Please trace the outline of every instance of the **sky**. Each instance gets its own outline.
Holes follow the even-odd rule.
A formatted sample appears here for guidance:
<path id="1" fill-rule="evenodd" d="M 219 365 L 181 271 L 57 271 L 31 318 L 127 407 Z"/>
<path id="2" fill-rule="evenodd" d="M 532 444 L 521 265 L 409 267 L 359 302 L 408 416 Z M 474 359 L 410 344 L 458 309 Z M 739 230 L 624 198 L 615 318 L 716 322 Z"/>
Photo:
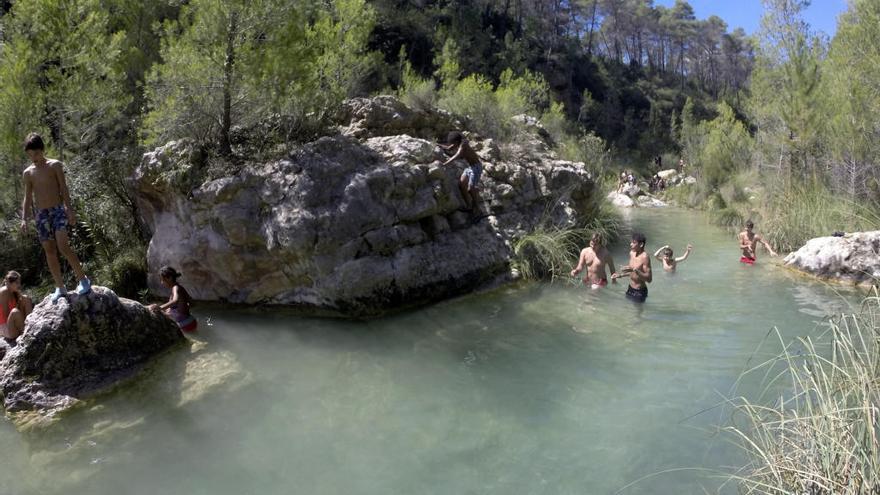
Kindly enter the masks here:
<path id="1" fill-rule="evenodd" d="M 741 27 L 749 34 L 753 34 L 759 29 L 763 10 L 761 0 L 687 0 L 693 8 L 698 19 L 705 19 L 715 14 L 728 24 L 728 31 L 732 31 L 737 27 Z M 804 17 L 814 31 L 821 31 L 832 37 L 835 32 L 838 15 L 847 9 L 847 0 L 812 0 L 811 4 L 805 12 Z M 676 0 L 655 0 L 655 5 L 673 6 Z"/>

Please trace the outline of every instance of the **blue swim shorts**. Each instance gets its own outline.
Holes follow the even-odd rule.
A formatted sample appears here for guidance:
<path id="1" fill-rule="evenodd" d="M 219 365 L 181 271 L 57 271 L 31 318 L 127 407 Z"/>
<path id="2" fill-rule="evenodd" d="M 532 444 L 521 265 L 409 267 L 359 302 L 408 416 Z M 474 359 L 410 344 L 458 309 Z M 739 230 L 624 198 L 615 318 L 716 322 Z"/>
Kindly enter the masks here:
<path id="1" fill-rule="evenodd" d="M 67 231 L 68 222 L 64 205 L 62 204 L 46 209 L 42 209 L 37 212 L 36 219 L 36 226 L 40 243 L 49 240 L 54 240 L 56 231 Z"/>
<path id="2" fill-rule="evenodd" d="M 467 177 L 469 188 L 476 188 L 477 185 L 481 177 L 483 169 L 482 165 L 478 162 L 467 167 L 461 175 L 461 179 L 463 180 Z"/>

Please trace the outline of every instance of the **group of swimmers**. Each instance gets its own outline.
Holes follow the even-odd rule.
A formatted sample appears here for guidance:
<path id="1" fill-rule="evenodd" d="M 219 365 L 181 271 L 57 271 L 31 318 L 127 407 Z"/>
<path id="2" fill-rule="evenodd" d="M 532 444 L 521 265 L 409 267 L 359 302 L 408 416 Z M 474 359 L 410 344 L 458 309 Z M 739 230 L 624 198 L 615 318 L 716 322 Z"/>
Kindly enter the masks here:
<path id="1" fill-rule="evenodd" d="M 592 235 L 588 246 L 581 251 L 577 266 L 569 273 L 573 278 L 586 268 L 583 282 L 593 289 L 599 289 L 608 285 L 607 267 L 611 274 L 610 278 L 613 284 L 618 278 L 629 276 L 629 284 L 625 294 L 628 300 L 641 303 L 646 301 L 648 294 L 648 285 L 653 279 L 651 261 L 645 249 L 646 239 L 643 233 L 634 232 L 631 239 L 629 255 L 629 263 L 616 270 L 611 254 L 604 244 L 601 234 L 596 233 Z M 761 243 L 773 257 L 778 255 L 761 235 L 754 233 L 754 223 L 749 219 L 745 224 L 744 230 L 738 234 L 739 247 L 742 251 L 741 262 L 751 266 L 756 260 L 757 243 Z M 687 260 L 693 250 L 693 246 L 688 244 L 683 255 L 675 258 L 673 249 L 667 244 L 657 249 L 653 256 L 662 263 L 665 272 L 674 272 L 679 264 Z"/>
<path id="2" fill-rule="evenodd" d="M 33 216 L 38 238 L 45 253 L 49 269 L 55 284 L 55 289 L 49 298 L 53 304 L 60 298 L 68 296 L 63 282 L 58 255 L 59 251 L 68 261 L 78 280 L 76 291 L 80 296 L 91 292 L 91 281 L 84 272 L 79 259 L 69 243 L 68 224 L 76 224 L 76 215 L 73 209 L 61 161 L 47 158 L 44 154 L 45 148 L 42 137 L 36 133 L 30 133 L 25 140 L 24 150 L 31 162 L 22 175 L 24 190 L 21 215 L 21 230 L 27 233 L 28 219 L 32 214 L 32 206 L 37 207 Z M 33 308 L 33 301 L 22 292 L 21 275 L 15 271 L 10 271 L 6 275 L 0 288 L 0 337 L 13 341 L 23 332 L 25 319 Z M 192 299 L 187 292 L 177 281 L 181 274 L 173 268 L 165 266 L 160 271 L 160 278 L 163 285 L 172 291 L 169 301 L 161 305 L 152 304 L 148 307 L 152 310 L 161 311 L 176 322 L 183 331 L 195 331 L 197 323 L 190 313 Z"/>

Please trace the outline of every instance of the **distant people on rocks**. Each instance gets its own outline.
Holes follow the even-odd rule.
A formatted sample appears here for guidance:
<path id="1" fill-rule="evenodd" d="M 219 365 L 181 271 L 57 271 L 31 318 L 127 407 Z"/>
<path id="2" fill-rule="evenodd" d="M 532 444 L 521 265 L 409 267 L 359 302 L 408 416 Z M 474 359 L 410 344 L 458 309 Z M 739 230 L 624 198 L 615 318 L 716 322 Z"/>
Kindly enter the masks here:
<path id="1" fill-rule="evenodd" d="M 661 247 L 654 253 L 654 257 L 660 261 L 663 265 L 664 271 L 673 272 L 677 269 L 677 264 L 686 260 L 689 256 L 693 249 L 692 245 L 688 243 L 684 255 L 678 258 L 675 257 L 673 250 L 668 244 Z"/>
<path id="2" fill-rule="evenodd" d="M 162 285 L 172 290 L 168 301 L 162 305 L 152 304 L 148 307 L 152 310 L 160 310 L 176 322 L 182 331 L 188 332 L 192 332 L 196 331 L 198 324 L 197 320 L 192 316 L 190 311 L 192 304 L 192 299 L 186 289 L 177 282 L 181 275 L 175 268 L 168 266 L 163 266 L 159 272 Z"/>
<path id="3" fill-rule="evenodd" d="M 756 260 L 756 248 L 759 241 L 774 258 L 777 254 L 762 236 L 753 232 L 754 224 L 750 219 L 745 224 L 745 228 L 738 236 L 739 246 L 742 251 L 740 262 L 750 265 L 754 264 Z"/>
<path id="4" fill-rule="evenodd" d="M 23 333 L 27 315 L 33 310 L 33 303 L 29 296 L 25 295 L 22 291 L 21 275 L 15 271 L 10 271 L 5 276 L 3 280 L 4 285 L 0 289 L 0 336 L 9 340 L 14 340 Z"/>
<path id="5" fill-rule="evenodd" d="M 598 289 L 606 286 L 608 282 L 606 267 L 613 273 L 615 272 L 613 260 L 609 251 L 605 246 L 602 235 L 598 233 L 593 233 L 590 240 L 589 246 L 583 249 L 580 254 L 578 264 L 571 272 L 572 277 L 577 276 L 583 269 L 587 269 L 583 281 L 585 284 L 589 284 L 592 289 Z"/>
<path id="6" fill-rule="evenodd" d="M 656 192 L 665 190 L 666 185 L 666 181 L 657 174 L 654 174 L 649 182 L 649 190 L 652 192 Z"/>
<path id="7" fill-rule="evenodd" d="M 32 204 L 36 205 L 35 223 L 38 237 L 45 252 L 49 269 L 53 278 L 56 288 L 51 297 L 53 303 L 67 293 L 63 282 L 58 250 L 66 258 L 79 281 L 76 290 L 78 294 L 87 294 L 91 289 L 91 282 L 84 272 L 76 254 L 70 246 L 68 235 L 68 224 L 76 224 L 76 216 L 72 206 L 61 161 L 44 157 L 44 143 L 40 134 L 32 133 L 26 137 L 25 152 L 33 163 L 23 172 L 24 197 L 21 216 L 21 228 L 24 233 L 27 228 L 27 219 L 32 213 Z"/>
<path id="8" fill-rule="evenodd" d="M 630 281 L 626 296 L 629 300 L 640 303 L 645 302 L 648 295 L 648 289 L 647 284 L 651 282 L 653 278 L 650 259 L 644 249 L 646 244 L 646 238 L 642 233 L 633 232 L 630 247 L 630 254 L 629 263 L 621 267 L 620 271 L 613 273 L 611 277 L 614 280 L 623 276 L 629 275 Z"/>
<path id="9" fill-rule="evenodd" d="M 677 168 L 677 172 L 680 174 L 684 174 L 686 165 L 685 166 L 685 162 L 683 158 L 680 158 L 678 164 Z"/>
<path id="10" fill-rule="evenodd" d="M 620 193 L 623 191 L 626 186 L 628 182 L 627 172 L 624 169 L 620 174 L 618 180 L 617 192 Z"/>
<path id="11" fill-rule="evenodd" d="M 468 164 L 461 176 L 459 181 L 459 185 L 461 193 L 466 205 L 463 211 L 468 212 L 472 220 L 479 219 L 479 183 L 483 170 L 479 157 L 463 136 L 461 132 L 454 131 L 449 133 L 446 143 L 439 146 L 446 151 L 455 150 L 454 155 L 442 164 L 445 166 L 459 159 L 464 159 Z"/>

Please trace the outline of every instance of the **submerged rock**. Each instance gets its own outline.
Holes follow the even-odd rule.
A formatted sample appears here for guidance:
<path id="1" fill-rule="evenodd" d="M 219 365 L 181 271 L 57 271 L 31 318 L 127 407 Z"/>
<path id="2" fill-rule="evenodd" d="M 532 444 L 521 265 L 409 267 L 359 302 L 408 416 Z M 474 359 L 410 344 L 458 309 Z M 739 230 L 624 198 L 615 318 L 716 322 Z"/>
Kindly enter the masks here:
<path id="1" fill-rule="evenodd" d="M 184 272 L 182 282 L 196 299 L 249 304 L 279 304 L 349 316 L 374 316 L 383 311 L 446 298 L 510 276 L 511 240 L 543 223 L 568 228 L 588 219 L 594 207 L 594 184 L 583 163 L 561 161 L 530 146 L 526 150 L 506 149 L 505 160 L 495 143 L 471 133 L 468 138 L 483 163 L 481 216 L 474 221 L 459 209 L 465 206 L 457 185 L 464 163 L 441 165 L 448 158 L 434 141 L 459 126 L 447 113 L 410 110 L 393 96 L 348 101 L 341 112 L 340 135 L 324 137 L 263 162 L 246 164 L 237 172 L 199 184 L 186 191 L 174 179 L 181 169 L 194 168 L 191 145 L 174 142 L 147 154 L 133 177 L 140 211 L 152 234 L 147 257 L 151 274 L 166 263 Z M 152 290 L 165 292 L 155 275 L 149 281 Z"/>
<path id="2" fill-rule="evenodd" d="M 649 195 L 644 195 L 637 198 L 637 205 L 641 207 L 655 208 L 668 206 L 665 202 L 653 196 Z"/>
<path id="3" fill-rule="evenodd" d="M 822 237 L 811 239 L 801 248 L 785 257 L 785 265 L 811 274 L 821 278 L 856 284 L 871 284 L 880 278 L 880 231 L 850 233 L 840 237 Z"/>
<path id="4" fill-rule="evenodd" d="M 40 416 L 51 416 L 75 405 L 83 398 L 99 392 L 132 375 L 153 356 L 184 339 L 176 324 L 159 312 L 151 311 L 137 302 L 118 297 L 110 289 L 94 286 L 91 293 L 82 296 L 72 293 L 53 304 L 48 296 L 27 317 L 25 331 L 0 362 L 0 391 L 7 412 L 34 411 Z M 22 419 L 30 421 L 29 415 L 21 414 Z"/>

